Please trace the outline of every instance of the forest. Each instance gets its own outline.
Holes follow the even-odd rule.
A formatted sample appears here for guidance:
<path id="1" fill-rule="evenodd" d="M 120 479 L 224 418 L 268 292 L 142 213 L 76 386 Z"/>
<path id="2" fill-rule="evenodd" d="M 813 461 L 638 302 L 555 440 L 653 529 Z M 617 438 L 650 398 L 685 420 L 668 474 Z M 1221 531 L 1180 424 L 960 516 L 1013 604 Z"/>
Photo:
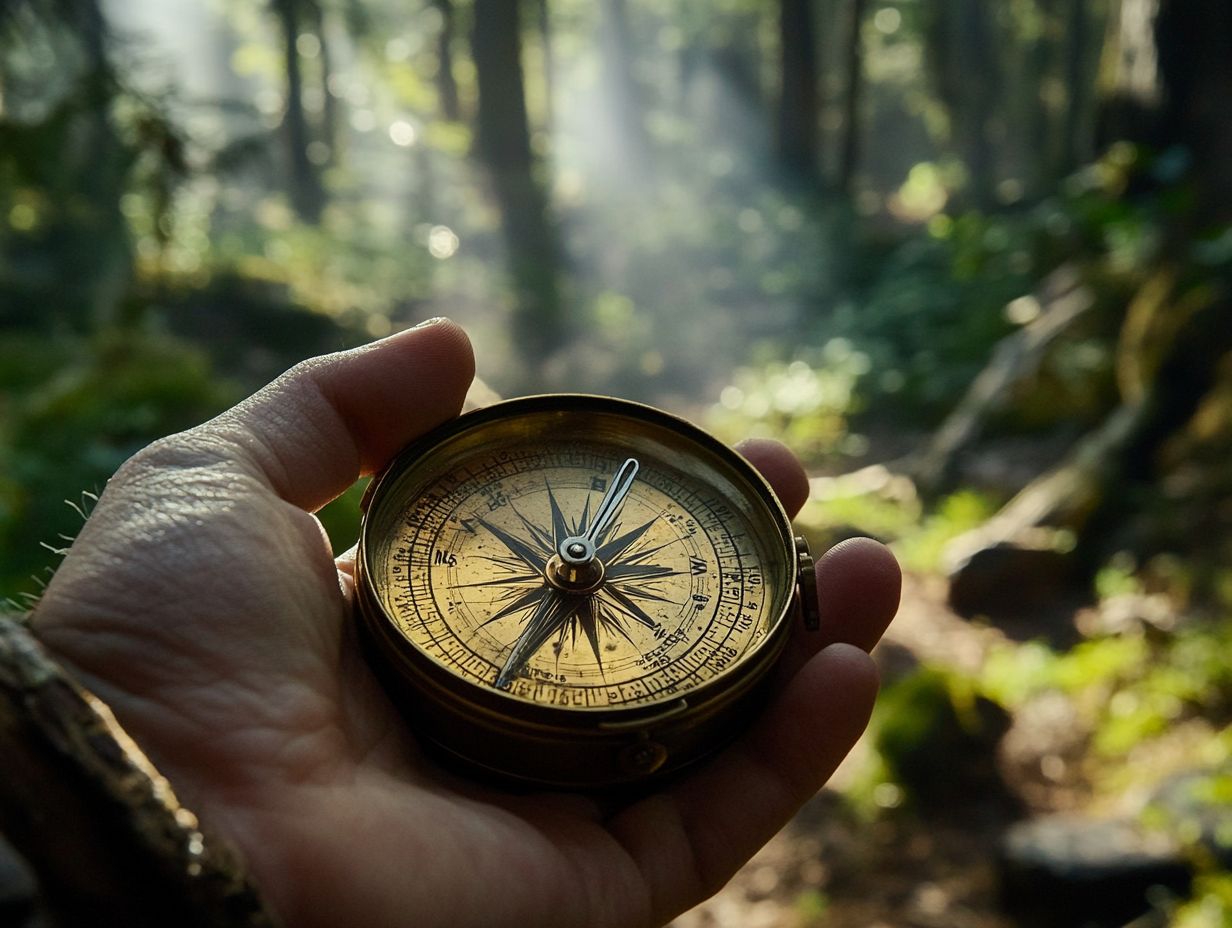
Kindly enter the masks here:
<path id="1" fill-rule="evenodd" d="M 356 345 L 444 314 L 471 332 L 482 384 L 476 399 L 558 391 L 610 394 L 649 403 L 691 418 L 731 444 L 749 435 L 779 438 L 805 461 L 812 492 L 797 524 L 817 551 L 855 534 L 889 543 L 906 570 L 901 613 L 876 654 L 884 684 L 871 729 L 830 785 L 725 889 L 675 926 L 851 927 L 1232 926 L 1232 287 L 1232 5 L 1225 0 L 662 0 L 0 0 L 0 595 L 13 611 L 29 610 L 111 473 L 144 444 L 212 417 L 305 357 Z M 360 484 L 319 513 L 337 551 L 355 541 Z"/>

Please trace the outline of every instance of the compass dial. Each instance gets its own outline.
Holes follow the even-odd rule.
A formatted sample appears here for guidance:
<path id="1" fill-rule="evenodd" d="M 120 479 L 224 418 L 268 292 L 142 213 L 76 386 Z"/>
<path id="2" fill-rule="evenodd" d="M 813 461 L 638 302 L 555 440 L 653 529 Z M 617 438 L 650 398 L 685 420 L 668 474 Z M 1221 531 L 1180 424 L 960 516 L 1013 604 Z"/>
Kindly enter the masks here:
<path id="1" fill-rule="evenodd" d="M 693 479 L 659 462 L 643 461 L 619 514 L 594 541 L 605 576 L 592 592 L 575 593 L 557 588 L 547 578 L 548 565 L 563 540 L 583 533 L 622 459 L 603 445 L 571 443 L 568 450 L 529 445 L 476 455 L 435 493 L 419 498 L 398 525 L 382 564 L 385 607 L 409 642 L 468 680 L 535 702 L 584 708 L 639 704 L 677 695 L 713 679 L 764 639 L 767 631 L 765 564 L 769 552 L 749 521 Z"/>
<path id="2" fill-rule="evenodd" d="M 412 687 L 415 702 L 440 703 L 450 717 L 437 732 L 479 725 L 484 743 L 501 742 L 502 725 L 537 737 L 581 737 L 632 727 L 645 742 L 645 721 L 657 714 L 711 711 L 749 689 L 781 649 L 796 587 L 796 553 L 785 514 L 760 476 L 733 452 L 686 423 L 645 407 L 594 397 L 542 397 L 505 403 L 462 418 L 402 454 L 374 484 L 366 514 L 359 559 L 360 597 L 367 625 L 384 657 Z"/>

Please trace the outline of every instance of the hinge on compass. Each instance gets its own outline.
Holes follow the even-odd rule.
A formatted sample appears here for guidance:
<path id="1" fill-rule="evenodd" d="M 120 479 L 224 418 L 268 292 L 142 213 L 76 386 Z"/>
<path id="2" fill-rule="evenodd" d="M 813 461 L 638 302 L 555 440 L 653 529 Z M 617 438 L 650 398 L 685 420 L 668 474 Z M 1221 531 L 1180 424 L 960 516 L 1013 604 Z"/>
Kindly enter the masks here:
<path id="1" fill-rule="evenodd" d="M 817 631 L 820 627 L 820 609 L 818 599 L 814 561 L 811 555 L 807 541 L 803 536 L 796 536 L 794 541 L 797 561 L 797 586 L 796 595 L 798 599 L 800 611 L 805 628 L 811 631 Z"/>

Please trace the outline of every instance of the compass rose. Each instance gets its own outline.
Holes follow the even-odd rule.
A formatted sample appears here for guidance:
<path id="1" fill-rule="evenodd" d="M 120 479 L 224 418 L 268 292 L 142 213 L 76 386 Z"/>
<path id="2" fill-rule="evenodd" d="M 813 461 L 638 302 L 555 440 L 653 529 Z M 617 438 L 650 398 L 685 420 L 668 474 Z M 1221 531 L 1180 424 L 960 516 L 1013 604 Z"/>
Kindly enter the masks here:
<path id="1" fill-rule="evenodd" d="M 468 585 L 497 587 L 499 608 L 482 624 L 487 625 L 515 617 L 523 626 L 495 680 L 495 687 L 506 690 L 547 642 L 554 639 L 558 656 L 566 641 L 573 647 L 581 637 L 588 643 L 598 669 L 603 674 L 601 636 L 619 636 L 633 644 L 628 630 L 634 622 L 661 636 L 661 626 L 642 605 L 656 601 L 681 605 L 663 595 L 656 582 L 685 572 L 657 563 L 656 555 L 680 539 L 649 547 L 644 537 L 659 515 L 626 531 L 618 515 L 638 470 L 637 460 L 630 458 L 620 467 L 592 518 L 589 495 L 578 519 L 567 519 L 550 484 L 545 481 L 552 524 L 538 524 L 509 503 L 523 531 L 510 531 L 480 517 L 479 524 L 503 545 L 504 553 L 486 557 L 495 566 L 503 569 L 506 575 Z"/>

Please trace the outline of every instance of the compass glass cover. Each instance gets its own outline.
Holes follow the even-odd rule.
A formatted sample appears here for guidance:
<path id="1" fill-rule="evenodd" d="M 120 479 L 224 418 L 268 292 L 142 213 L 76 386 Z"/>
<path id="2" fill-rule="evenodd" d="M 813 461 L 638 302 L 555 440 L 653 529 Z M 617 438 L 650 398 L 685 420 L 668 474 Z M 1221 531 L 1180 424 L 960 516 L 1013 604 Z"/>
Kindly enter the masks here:
<path id="1" fill-rule="evenodd" d="M 532 704 L 585 710 L 652 705 L 720 682 L 765 647 L 790 604 L 792 590 L 791 539 L 786 517 L 763 480 L 711 438 L 695 439 L 674 420 L 629 415 L 602 408 L 530 412 L 479 420 L 415 454 L 384 481 L 369 511 L 362 563 L 388 621 L 415 651 L 462 680 Z M 611 481 L 631 457 L 637 471 L 614 516 L 592 540 L 603 576 L 585 593 L 562 589 L 547 580 L 564 538 L 583 536 L 595 526 L 596 511 L 611 495 Z"/>

